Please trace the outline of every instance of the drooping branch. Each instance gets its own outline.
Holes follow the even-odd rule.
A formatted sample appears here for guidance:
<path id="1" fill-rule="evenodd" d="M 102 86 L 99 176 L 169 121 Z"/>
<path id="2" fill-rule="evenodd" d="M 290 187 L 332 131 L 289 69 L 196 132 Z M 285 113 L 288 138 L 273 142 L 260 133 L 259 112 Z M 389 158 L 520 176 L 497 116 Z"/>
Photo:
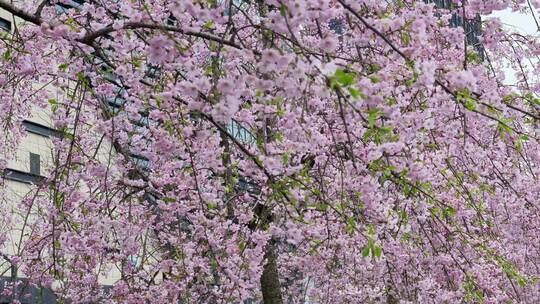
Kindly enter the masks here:
<path id="1" fill-rule="evenodd" d="M 137 29 L 150 29 L 180 33 L 189 36 L 198 37 L 207 40 L 218 42 L 231 47 L 242 49 L 243 47 L 235 43 L 217 36 L 206 33 L 186 30 L 177 27 L 159 24 L 154 24 L 139 22 L 125 22 L 119 29 L 111 25 L 95 31 L 92 31 L 76 41 L 90 46 L 96 39 L 107 35 L 118 30 Z M 4 0 L 0 0 L 0 8 L 2 8 L 16 16 L 35 25 L 40 25 L 44 22 L 40 16 L 43 8 L 47 1 L 42 2 L 38 8 L 36 14 L 32 14 L 17 7 L 11 3 Z"/>
<path id="2" fill-rule="evenodd" d="M 348 11 L 353 15 L 366 27 L 380 38 L 394 51 L 407 62 L 411 62 L 410 58 L 404 53 L 391 41 L 382 33 L 370 24 L 357 12 L 349 5 L 343 0 L 338 0 L 339 3 Z M 442 88 L 446 92 L 463 105 L 463 102 L 460 102 L 457 98 L 458 94 L 447 86 L 443 81 L 435 78 L 435 84 Z M 540 116 L 534 114 L 515 106 L 505 103 L 504 103 L 507 107 L 517 111 L 532 118 L 536 120 L 540 120 Z M 507 126 L 507 124 L 496 118 L 490 115 L 477 110 L 471 110 L 474 112 L 485 117 L 495 121 L 503 125 Z M 477 93 L 472 94 L 478 99 L 481 95 Z M 489 106 L 483 102 L 479 103 Z"/>
<path id="3" fill-rule="evenodd" d="M 45 7 L 46 6 L 50 4 L 50 0 L 43 0 L 39 5 L 34 15 L 37 17 L 41 17 L 41 14 L 42 12 Z"/>
<path id="4" fill-rule="evenodd" d="M 116 28 L 112 26 L 108 26 L 98 30 L 89 33 L 82 38 L 77 40 L 80 42 L 85 44 L 89 44 L 93 42 L 96 38 L 102 37 L 118 30 L 137 29 L 151 29 L 172 32 L 180 33 L 189 36 L 197 37 L 212 41 L 218 42 L 238 49 L 242 49 L 243 47 L 235 43 L 217 36 L 206 33 L 194 31 L 190 31 L 182 29 L 178 27 L 171 26 L 160 24 L 154 24 L 139 22 L 125 22 L 120 28 Z"/>
<path id="5" fill-rule="evenodd" d="M 32 23 L 36 25 L 41 25 L 43 21 L 42 20 L 41 18 L 33 14 L 27 12 L 17 7 L 11 3 L 3 0 L 0 0 L 0 8 L 4 9 L 9 12 L 18 17 L 24 20 Z"/>

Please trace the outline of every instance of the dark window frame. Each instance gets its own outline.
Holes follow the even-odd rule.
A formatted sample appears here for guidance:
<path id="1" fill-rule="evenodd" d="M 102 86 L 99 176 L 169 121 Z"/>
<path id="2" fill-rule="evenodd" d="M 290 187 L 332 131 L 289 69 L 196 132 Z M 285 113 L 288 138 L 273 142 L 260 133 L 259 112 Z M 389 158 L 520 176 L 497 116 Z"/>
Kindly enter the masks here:
<path id="1" fill-rule="evenodd" d="M 8 19 L 2 18 L 0 16 L 0 29 L 4 30 L 11 33 L 12 28 L 12 24 L 11 21 L 7 20 Z"/>
<path id="2" fill-rule="evenodd" d="M 15 181 L 27 184 L 39 184 L 45 180 L 45 177 L 38 175 L 33 174 L 28 172 L 24 172 L 19 170 L 7 168 L 4 171 L 3 177 L 8 180 Z"/>
<path id="3" fill-rule="evenodd" d="M 43 125 L 38 123 L 33 122 L 28 120 L 23 120 L 22 124 L 26 130 L 28 132 L 46 137 L 55 137 L 59 138 L 63 137 L 61 132 L 52 128 Z"/>
<path id="4" fill-rule="evenodd" d="M 29 169 L 30 174 L 34 175 L 41 176 L 41 158 L 39 154 L 34 153 L 30 152 L 29 154 L 29 158 L 30 170 Z"/>
<path id="5" fill-rule="evenodd" d="M 69 0 L 68 3 L 64 3 L 58 2 L 54 4 L 55 7 L 58 14 L 68 13 L 68 10 L 73 9 L 80 10 L 82 7 L 84 3 L 84 1 L 80 0 Z"/>

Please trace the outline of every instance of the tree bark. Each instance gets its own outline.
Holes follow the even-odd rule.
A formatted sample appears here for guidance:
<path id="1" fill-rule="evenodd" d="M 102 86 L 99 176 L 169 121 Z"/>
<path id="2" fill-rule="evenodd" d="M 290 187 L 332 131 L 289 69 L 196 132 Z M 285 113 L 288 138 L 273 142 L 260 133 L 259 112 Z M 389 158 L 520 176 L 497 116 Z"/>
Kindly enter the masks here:
<path id="1" fill-rule="evenodd" d="M 262 295 L 263 295 L 263 304 L 283 304 L 283 298 L 281 290 L 281 285 L 279 280 L 278 263 L 277 264 L 278 254 L 276 248 L 276 240 L 272 237 L 266 245 L 264 258 L 265 262 L 262 275 L 260 279 Z M 261 215 L 262 220 L 260 228 L 263 228 L 273 221 L 273 217 L 271 211 L 262 206 Z M 257 0 L 257 2 L 259 13 L 262 17 L 266 17 L 269 11 L 269 7 L 264 0 Z M 262 133 L 260 136 L 264 139 L 264 144 L 270 139 L 270 128 L 271 122 L 266 121 L 264 128 L 258 131 Z M 264 49 L 272 48 L 273 37 L 268 36 L 264 30 L 262 40 Z M 264 74 L 263 78 L 268 79 L 272 78 L 268 74 Z M 262 150 L 266 150 L 266 144 Z"/>
<path id="2" fill-rule="evenodd" d="M 271 239 L 266 246 L 265 251 L 265 264 L 263 269 L 263 273 L 260 280 L 263 297 L 263 304 L 283 304 L 283 300 L 281 291 L 281 287 L 279 279 L 276 248 L 274 239 Z"/>

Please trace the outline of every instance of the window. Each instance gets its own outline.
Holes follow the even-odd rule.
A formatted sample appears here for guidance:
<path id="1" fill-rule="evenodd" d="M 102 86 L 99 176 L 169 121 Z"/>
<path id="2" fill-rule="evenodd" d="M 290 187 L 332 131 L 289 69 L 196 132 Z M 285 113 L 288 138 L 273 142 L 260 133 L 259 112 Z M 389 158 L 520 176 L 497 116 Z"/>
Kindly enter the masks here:
<path id="1" fill-rule="evenodd" d="M 44 180 L 44 176 L 41 176 L 41 166 L 40 155 L 30 152 L 29 157 L 29 172 L 25 172 L 14 169 L 10 169 L 8 168 L 4 170 L 3 178 L 4 177 L 9 180 L 16 181 L 29 184 L 38 184 Z"/>
<path id="2" fill-rule="evenodd" d="M 172 15 L 171 13 L 167 19 L 167 25 L 172 26 L 176 26 L 177 24 L 177 18 Z"/>
<path id="3" fill-rule="evenodd" d="M 129 255 L 127 259 L 128 264 L 132 267 L 136 267 L 138 263 L 138 257 L 134 255 Z"/>
<path id="4" fill-rule="evenodd" d="M 45 179 L 41 176 L 32 174 L 13 169 L 5 169 L 4 172 L 4 177 L 9 180 L 16 181 L 23 183 L 32 184 L 37 184 L 44 180 Z"/>
<path id="5" fill-rule="evenodd" d="M 119 95 L 115 96 L 117 97 L 111 98 L 106 98 L 107 101 L 109 106 L 113 108 L 119 109 L 120 108 L 125 104 L 125 99 L 124 99 Z"/>
<path id="6" fill-rule="evenodd" d="M 41 155 L 30 152 L 30 173 L 34 175 L 41 175 L 40 168 L 40 156 Z"/>
<path id="7" fill-rule="evenodd" d="M 82 6 L 84 2 L 83 0 L 69 0 L 65 1 L 60 1 L 54 5 L 58 14 L 60 14 L 67 13 L 69 9 L 80 9 Z"/>
<path id="8" fill-rule="evenodd" d="M 450 27 L 463 27 L 465 34 L 465 40 L 468 46 L 472 46 L 482 62 L 484 59 L 484 49 L 481 43 L 479 38 L 482 34 L 481 23 L 481 19 L 480 15 L 477 15 L 473 18 L 469 19 L 467 18 L 464 20 L 462 15 L 458 12 L 455 11 L 455 5 L 449 0 L 423 0 L 427 3 L 433 3 L 439 8 L 454 10 L 449 21 Z"/>
<path id="9" fill-rule="evenodd" d="M 160 72 L 160 68 L 158 66 L 154 66 L 150 64 L 145 67 L 145 76 L 151 79 L 155 79 L 155 78 L 159 77 Z"/>
<path id="10" fill-rule="evenodd" d="M 144 170 L 149 170 L 150 168 L 150 163 L 149 159 L 141 155 L 136 154 L 134 153 L 130 153 L 130 156 L 132 160 L 138 167 L 143 169 Z"/>
<path id="11" fill-rule="evenodd" d="M 149 170 L 150 168 L 150 163 L 148 159 L 140 158 L 136 157 L 133 157 L 134 161 L 135 159 L 135 164 L 144 170 Z"/>
<path id="12" fill-rule="evenodd" d="M 232 120 L 230 124 L 227 125 L 227 131 L 235 138 L 241 142 L 247 144 L 254 145 L 256 144 L 256 140 L 255 136 L 251 133 L 252 132 L 243 126 L 238 122 L 234 120 Z"/>
<path id="13" fill-rule="evenodd" d="M 444 8 L 451 8 L 452 4 L 451 0 L 425 0 L 425 2 L 429 4 L 430 3 L 435 3 L 436 6 Z"/>
<path id="14" fill-rule="evenodd" d="M 140 115 L 140 117 L 135 117 L 132 115 L 128 114 L 128 118 L 129 118 L 131 123 L 139 127 L 149 126 L 150 124 L 150 120 L 148 116 L 148 114 L 143 112 L 144 113 L 139 113 Z"/>
<path id="15" fill-rule="evenodd" d="M 342 21 L 338 19 L 331 19 L 329 23 L 329 28 L 333 31 L 338 35 L 343 35 L 344 31 L 344 27 Z"/>
<path id="16" fill-rule="evenodd" d="M 25 119 L 22 124 L 28 132 L 36 134 L 47 137 L 52 137 L 50 136 L 58 137 L 62 137 L 62 133 L 61 132 L 46 126 L 44 126 L 40 124 L 26 120 Z"/>
<path id="17" fill-rule="evenodd" d="M 4 30 L 8 32 L 11 32 L 11 22 L 3 18 L 0 18 L 0 29 Z"/>
<path id="18" fill-rule="evenodd" d="M 258 185 L 254 182 L 249 180 L 242 176 L 240 176 L 238 180 L 237 189 L 242 191 L 246 191 L 251 194 L 255 195 L 259 195 L 261 191 L 261 189 L 259 185 Z"/>

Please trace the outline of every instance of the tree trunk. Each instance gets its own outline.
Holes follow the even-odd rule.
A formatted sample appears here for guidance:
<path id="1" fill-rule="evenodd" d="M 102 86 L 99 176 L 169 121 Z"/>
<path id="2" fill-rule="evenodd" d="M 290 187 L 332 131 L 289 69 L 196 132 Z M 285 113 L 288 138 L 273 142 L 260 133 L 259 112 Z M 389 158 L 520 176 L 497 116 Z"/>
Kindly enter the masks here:
<path id="1" fill-rule="evenodd" d="M 265 251 L 265 256 L 264 256 L 266 263 L 263 269 L 263 273 L 260 280 L 263 297 L 263 304 L 283 304 L 283 300 L 281 291 L 281 287 L 279 279 L 276 248 L 274 239 L 271 239 L 266 246 Z"/>
<path id="2" fill-rule="evenodd" d="M 261 289 L 263 296 L 263 304 L 283 304 L 283 300 L 279 278 L 278 265 L 277 263 L 278 255 L 276 250 L 275 239 L 272 237 L 266 245 L 264 258 L 266 263 L 264 266 L 262 275 L 260 279 Z M 263 219 L 261 223 L 261 228 L 263 228 L 273 220 L 272 216 L 266 208 L 262 207 L 261 213 L 260 217 Z M 269 8 L 264 0 L 257 0 L 257 3 L 260 16 L 264 18 L 268 14 Z M 264 139 L 264 144 L 269 140 L 270 128 L 271 123 L 267 122 L 262 130 L 258 130 L 263 134 L 259 135 Z M 263 31 L 263 35 L 262 40 L 264 49 L 271 48 L 273 38 L 267 35 L 266 31 Z M 265 79 L 270 79 L 270 75 L 266 74 L 262 77 Z M 264 150 L 266 150 L 266 145 L 264 145 Z"/>

